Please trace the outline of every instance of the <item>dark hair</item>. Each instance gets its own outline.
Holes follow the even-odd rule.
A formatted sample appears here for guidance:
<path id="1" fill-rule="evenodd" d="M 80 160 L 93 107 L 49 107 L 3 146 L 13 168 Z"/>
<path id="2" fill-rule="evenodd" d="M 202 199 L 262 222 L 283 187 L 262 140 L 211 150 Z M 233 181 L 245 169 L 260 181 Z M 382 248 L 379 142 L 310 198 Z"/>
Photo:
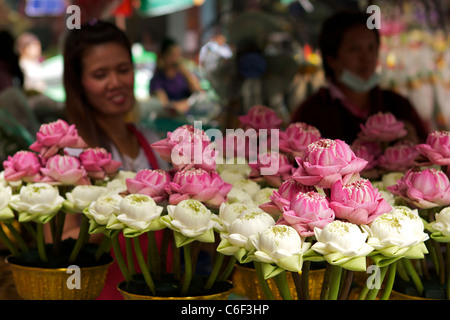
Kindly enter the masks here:
<path id="1" fill-rule="evenodd" d="M 334 75 L 333 71 L 329 66 L 327 62 L 327 57 L 336 57 L 345 34 L 348 30 L 356 26 L 367 26 L 367 21 L 370 16 L 361 12 L 349 11 L 351 12 L 339 12 L 326 19 L 322 26 L 322 28 L 319 37 L 319 49 L 321 53 L 324 70 L 327 77 L 333 77 Z M 379 31 L 375 28 L 370 30 L 373 31 L 376 37 L 377 43 L 379 46 L 380 40 Z"/>
<path id="2" fill-rule="evenodd" d="M 162 56 L 168 53 L 171 48 L 178 45 L 176 41 L 174 39 L 166 37 L 161 42 L 160 49 L 159 51 L 161 56 Z"/>
<path id="3" fill-rule="evenodd" d="M 2 45 L 2 50 L 0 50 L 0 61 L 3 62 L 5 68 L 12 78 L 16 78 L 19 82 L 18 85 L 22 88 L 24 80 L 24 75 L 20 66 L 19 62 L 19 58 L 15 50 L 15 40 L 9 31 L 5 30 L 0 30 L 0 42 Z"/>
<path id="4" fill-rule="evenodd" d="M 81 84 L 82 70 L 82 60 L 86 50 L 94 46 L 109 43 L 117 43 L 126 49 L 130 56 L 132 62 L 131 44 L 128 37 L 123 31 L 113 24 L 108 22 L 95 20 L 80 27 L 80 29 L 74 29 L 70 31 L 66 38 L 63 51 L 64 65 L 63 81 L 66 94 L 65 110 L 68 121 L 76 125 L 80 135 L 83 137 L 90 146 L 101 146 L 109 150 L 109 145 L 108 140 L 95 121 L 93 114 L 93 110 L 86 98 Z"/>

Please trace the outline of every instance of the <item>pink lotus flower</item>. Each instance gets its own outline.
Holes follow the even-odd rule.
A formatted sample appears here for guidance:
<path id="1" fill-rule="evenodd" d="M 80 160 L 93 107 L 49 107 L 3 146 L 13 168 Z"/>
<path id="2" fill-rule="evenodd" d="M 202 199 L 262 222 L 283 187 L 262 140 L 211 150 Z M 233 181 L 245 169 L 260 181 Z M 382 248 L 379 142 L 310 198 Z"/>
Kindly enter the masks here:
<path id="1" fill-rule="evenodd" d="M 160 203 L 168 198 L 168 194 L 166 190 L 171 180 L 171 175 L 167 172 L 163 170 L 159 169 L 153 170 L 147 169 L 139 171 L 133 179 L 130 178 L 126 179 L 126 183 L 129 193 L 143 194 L 151 197 L 156 203 Z"/>
<path id="2" fill-rule="evenodd" d="M 280 151 L 293 155 L 293 157 L 301 157 L 309 144 L 314 142 L 320 139 L 321 137 L 320 131 L 315 127 L 302 122 L 297 122 L 289 125 L 284 132 L 280 132 Z"/>
<path id="3" fill-rule="evenodd" d="M 398 121 L 393 114 L 389 112 L 385 113 L 380 112 L 376 114 L 369 117 L 365 123 L 360 125 L 361 131 L 358 136 L 363 139 L 372 141 L 376 140 L 380 141 L 389 142 L 406 136 L 407 132 L 402 121 Z"/>
<path id="4" fill-rule="evenodd" d="M 289 208 L 291 202 L 294 197 L 299 193 L 305 193 L 317 190 L 311 186 L 306 186 L 299 183 L 292 178 L 282 183 L 278 190 L 273 192 L 270 198 L 271 201 L 261 205 L 259 207 L 268 213 L 272 215 L 277 215 L 282 213 L 285 207 Z"/>
<path id="5" fill-rule="evenodd" d="M 89 177 L 93 179 L 103 179 L 108 176 L 112 176 L 117 173 L 122 164 L 120 161 L 112 160 L 112 155 L 103 148 L 97 147 L 95 148 L 89 148 L 84 150 L 79 156 L 79 160 L 81 161 L 81 165 L 85 168 Z"/>
<path id="6" fill-rule="evenodd" d="M 246 115 L 240 116 L 238 118 L 240 122 L 242 128 L 246 129 L 251 128 L 256 130 L 265 129 L 279 129 L 283 121 L 277 114 L 275 111 L 266 106 L 260 105 L 256 105 L 251 108 Z"/>
<path id="7" fill-rule="evenodd" d="M 290 203 L 290 207 L 284 209 L 283 216 L 276 224 L 288 225 L 296 229 L 296 230 L 302 237 L 306 237 L 314 235 L 314 228 L 320 228 L 320 230 L 335 219 L 335 212 L 330 208 L 329 203 L 326 197 L 316 192 L 312 191 L 307 193 L 298 193 Z"/>
<path id="8" fill-rule="evenodd" d="M 214 150 L 210 139 L 203 130 L 196 128 L 191 125 L 183 125 L 172 132 L 168 132 L 166 138 L 156 142 L 151 145 L 155 151 L 159 153 L 162 159 L 166 161 L 171 162 L 175 169 L 180 170 L 190 169 L 194 167 L 204 169 L 208 171 L 215 171 L 215 159 L 218 152 Z"/>
<path id="9" fill-rule="evenodd" d="M 378 158 L 383 152 L 380 145 L 374 141 L 369 141 L 360 139 L 356 139 L 351 145 L 352 150 L 356 156 L 365 160 L 369 162 L 368 163 L 363 171 L 367 171 L 375 168 L 378 164 Z"/>
<path id="10" fill-rule="evenodd" d="M 363 178 L 343 186 L 342 181 L 338 181 L 331 187 L 330 206 L 334 211 L 336 215 L 336 218 L 347 220 L 349 222 L 359 225 L 369 224 L 377 217 L 392 210 L 392 208 L 381 195 L 369 180 Z"/>
<path id="11" fill-rule="evenodd" d="M 40 153 L 41 156 L 46 159 L 56 154 L 60 149 L 68 147 L 75 148 L 86 148 L 87 145 L 83 139 L 78 135 L 78 131 L 76 130 L 75 125 L 69 125 L 64 120 L 58 119 L 60 120 L 46 124 L 42 124 L 36 135 L 37 139 L 30 147 L 31 150 Z"/>
<path id="12" fill-rule="evenodd" d="M 203 169 L 197 168 L 193 168 L 176 172 L 172 180 L 166 190 L 169 194 L 169 203 L 175 205 L 183 200 L 190 199 L 194 199 L 213 207 L 219 207 L 221 203 L 225 202 L 227 194 L 231 190 L 232 185 L 223 181 L 217 172 L 209 172 Z"/>
<path id="13" fill-rule="evenodd" d="M 450 131 L 432 131 L 428 136 L 425 144 L 420 144 L 416 146 L 419 153 L 424 156 L 432 163 L 437 165 L 446 166 L 450 165 Z"/>
<path id="14" fill-rule="evenodd" d="M 48 159 L 45 168 L 40 168 L 43 175 L 42 182 L 46 182 L 52 184 L 75 185 L 83 185 L 90 184 L 87 174 L 86 170 L 82 167 L 80 162 L 77 157 L 69 156 L 54 155 Z"/>
<path id="15" fill-rule="evenodd" d="M 368 162 L 365 160 L 357 157 L 351 149 L 345 142 L 338 139 L 334 140 L 328 139 L 321 139 L 309 145 L 302 158 L 296 157 L 299 168 L 294 173 L 292 177 L 301 184 L 323 188 L 330 188 L 337 181 L 342 179 L 344 184 L 348 182 L 354 176 L 359 177 L 359 173 L 364 169 Z"/>
<path id="16" fill-rule="evenodd" d="M 22 180 L 26 182 L 38 182 L 41 178 L 40 170 L 41 166 L 40 160 L 36 154 L 30 151 L 18 151 L 12 156 L 8 156 L 8 159 L 4 161 L 3 165 L 4 167 L 4 176 L 6 180 L 11 181 L 17 181 Z"/>
<path id="17" fill-rule="evenodd" d="M 253 159 L 257 159 L 258 150 L 258 146 L 259 140 L 258 133 L 253 129 L 248 129 L 244 131 L 243 129 L 238 129 L 231 132 L 227 132 L 224 138 L 220 138 L 215 140 L 216 147 L 220 156 L 227 159 L 232 158 Z M 267 149 L 271 149 L 268 146 Z"/>
<path id="18" fill-rule="evenodd" d="M 393 171 L 404 172 L 415 165 L 416 165 L 416 159 L 419 155 L 419 152 L 415 149 L 416 145 L 412 142 L 407 140 L 402 140 L 389 147 L 385 150 L 384 154 L 379 157 L 378 162 L 379 166 L 387 171 Z"/>
<path id="19" fill-rule="evenodd" d="M 450 205 L 450 184 L 449 179 L 445 173 L 439 170 L 433 168 L 429 168 L 422 170 L 418 168 L 412 168 L 406 172 L 404 176 L 394 185 L 387 187 L 388 190 L 394 194 L 403 198 L 417 207 L 425 209 L 441 206 L 446 206 Z"/>
<path id="20" fill-rule="evenodd" d="M 293 166 L 290 162 L 288 158 L 285 154 L 272 151 L 264 154 L 259 154 L 256 163 L 249 163 L 249 165 L 252 170 L 249 175 L 249 178 L 258 182 L 266 181 L 271 187 L 275 187 L 277 188 L 281 186 L 282 182 L 291 178 L 293 171 Z"/>

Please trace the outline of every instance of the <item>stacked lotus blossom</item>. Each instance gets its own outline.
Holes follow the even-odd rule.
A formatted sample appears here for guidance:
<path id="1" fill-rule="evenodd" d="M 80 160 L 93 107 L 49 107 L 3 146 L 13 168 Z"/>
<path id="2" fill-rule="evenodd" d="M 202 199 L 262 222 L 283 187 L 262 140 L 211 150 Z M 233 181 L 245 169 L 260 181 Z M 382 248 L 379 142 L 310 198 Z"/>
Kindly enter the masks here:
<path id="1" fill-rule="evenodd" d="M 88 148 L 86 144 L 78 134 L 74 125 L 68 125 L 64 120 L 56 120 L 58 121 L 42 125 L 39 131 L 36 135 L 37 139 L 30 147 L 31 151 L 24 150 L 18 152 L 4 161 L 4 176 L 7 181 L 42 182 L 57 185 L 66 185 L 71 186 L 85 184 L 91 184 L 91 179 L 96 180 L 102 180 L 106 178 L 115 176 L 122 163 L 111 159 L 111 155 L 104 148 Z M 67 155 L 64 148 L 74 148 L 83 149 L 79 157 Z"/>

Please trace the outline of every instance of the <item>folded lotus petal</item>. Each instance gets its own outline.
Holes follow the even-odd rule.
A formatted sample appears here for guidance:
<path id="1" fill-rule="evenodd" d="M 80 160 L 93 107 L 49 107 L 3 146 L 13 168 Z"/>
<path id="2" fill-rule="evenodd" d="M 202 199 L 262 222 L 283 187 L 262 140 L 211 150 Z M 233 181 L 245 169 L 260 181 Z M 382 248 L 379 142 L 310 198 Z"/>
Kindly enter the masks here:
<path id="1" fill-rule="evenodd" d="M 175 205 L 184 200 L 186 200 L 190 198 L 188 194 L 171 193 L 169 197 L 169 202 L 171 205 Z"/>

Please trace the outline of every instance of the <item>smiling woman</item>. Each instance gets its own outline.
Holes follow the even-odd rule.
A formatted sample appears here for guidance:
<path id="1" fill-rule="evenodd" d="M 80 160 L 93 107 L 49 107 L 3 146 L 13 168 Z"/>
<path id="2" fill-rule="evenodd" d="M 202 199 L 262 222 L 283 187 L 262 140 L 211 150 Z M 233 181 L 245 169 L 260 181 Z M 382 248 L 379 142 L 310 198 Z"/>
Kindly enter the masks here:
<path id="1" fill-rule="evenodd" d="M 64 86 L 66 93 L 66 113 L 68 121 L 76 125 L 80 135 L 90 147 L 102 147 L 111 152 L 114 159 L 123 162 L 123 170 L 137 171 L 147 168 L 155 169 L 164 164 L 157 155 L 153 155 L 149 145 L 160 139 L 155 133 L 137 130 L 135 126 L 126 122 L 127 116 L 131 111 L 136 103 L 134 93 L 134 70 L 129 39 L 124 32 L 111 23 L 100 21 L 97 21 L 84 25 L 79 29 L 72 29 L 67 36 L 64 49 Z"/>

